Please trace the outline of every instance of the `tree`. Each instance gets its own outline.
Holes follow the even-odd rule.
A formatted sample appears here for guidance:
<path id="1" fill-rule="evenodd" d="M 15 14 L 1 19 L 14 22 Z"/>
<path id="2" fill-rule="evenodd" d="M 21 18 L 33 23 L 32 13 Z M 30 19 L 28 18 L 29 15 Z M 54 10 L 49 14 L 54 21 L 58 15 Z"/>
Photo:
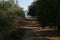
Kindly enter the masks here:
<path id="1" fill-rule="evenodd" d="M 43 26 L 47 26 L 48 24 L 48 26 L 52 25 L 56 26 L 55 25 L 59 28 L 57 29 L 60 29 L 60 20 L 59 22 L 60 18 L 60 10 L 59 12 L 60 8 L 60 4 L 59 6 L 60 2 L 60 0 L 36 0 L 36 2 L 35 0 L 29 8 L 29 14 L 31 14 L 33 16 L 37 16 L 39 20 L 41 25 Z"/>
<path id="2" fill-rule="evenodd" d="M 7 1 L 8 2 L 2 2 L 4 3 L 0 2 L 0 20 L 2 24 L 4 24 L 2 22 L 6 23 L 5 24 L 3 25 L 2 26 L 6 25 L 7 22 L 11 21 L 10 22 L 10 23 L 16 21 L 20 20 L 20 18 L 24 16 L 24 12 L 22 8 L 21 8 L 17 5 L 13 4 L 9 4 L 11 3 Z M 13 6 L 12 7 L 12 5 L 13 5 Z"/>
<path id="3" fill-rule="evenodd" d="M 12 31 L 17 31 L 15 30 L 21 27 L 20 23 L 21 25 L 22 19 L 21 19 L 24 15 L 24 10 L 22 8 L 15 4 L 11 3 L 8 1 L 6 1 L 2 2 L 4 1 L 0 2 L 0 33 L 1 37 L 0 35 L 0 40 L 7 40 L 7 38 Z"/>

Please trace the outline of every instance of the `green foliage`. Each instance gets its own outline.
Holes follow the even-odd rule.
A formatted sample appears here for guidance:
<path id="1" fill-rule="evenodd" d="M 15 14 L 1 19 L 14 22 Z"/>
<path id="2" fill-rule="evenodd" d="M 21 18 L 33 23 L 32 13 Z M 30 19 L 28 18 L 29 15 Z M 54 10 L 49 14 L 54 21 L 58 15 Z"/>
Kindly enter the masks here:
<path id="1" fill-rule="evenodd" d="M 6 25 L 7 21 L 8 23 L 11 22 L 9 23 L 14 22 L 20 20 L 20 18 L 24 16 L 24 12 L 22 8 L 17 5 L 13 4 L 10 4 L 10 2 L 0 2 L 0 19 L 2 23 L 3 21 Z"/>
<path id="2" fill-rule="evenodd" d="M 23 25 L 20 25 L 22 21 L 22 17 L 24 17 L 24 12 L 22 8 L 15 4 L 8 2 L 10 1 L 6 1 L 4 2 L 0 2 L 0 40 L 7 40 L 8 37 L 11 32 L 14 31 L 22 26 Z"/>

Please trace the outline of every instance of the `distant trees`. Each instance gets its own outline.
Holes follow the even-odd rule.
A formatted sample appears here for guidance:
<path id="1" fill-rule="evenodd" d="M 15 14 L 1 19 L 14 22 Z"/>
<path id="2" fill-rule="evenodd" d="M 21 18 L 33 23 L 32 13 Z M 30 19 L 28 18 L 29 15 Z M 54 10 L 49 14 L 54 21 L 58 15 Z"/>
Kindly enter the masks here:
<path id="1" fill-rule="evenodd" d="M 37 16 L 39 20 L 41 25 L 44 27 L 45 26 L 49 26 L 53 25 L 58 27 L 59 30 L 60 28 L 60 10 L 59 12 L 60 8 L 60 0 L 36 0 L 36 2 L 35 0 L 29 8 L 29 12 L 27 13 L 33 16 Z"/>

